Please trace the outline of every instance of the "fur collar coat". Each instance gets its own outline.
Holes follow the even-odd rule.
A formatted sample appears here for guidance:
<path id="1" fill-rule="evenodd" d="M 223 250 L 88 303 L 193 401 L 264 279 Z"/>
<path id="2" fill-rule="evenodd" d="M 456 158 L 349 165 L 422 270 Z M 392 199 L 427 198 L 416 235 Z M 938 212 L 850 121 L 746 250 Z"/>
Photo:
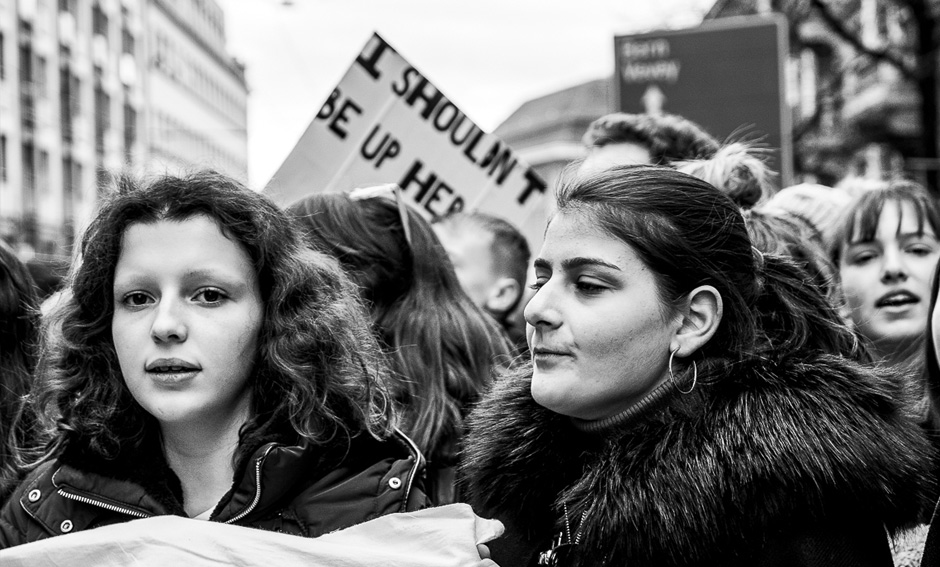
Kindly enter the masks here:
<path id="1" fill-rule="evenodd" d="M 803 361 L 754 361 L 732 365 L 702 377 L 692 394 L 673 393 L 634 421 L 600 433 L 588 434 L 575 429 L 570 420 L 535 404 L 529 392 L 531 370 L 502 378 L 471 415 L 463 472 L 468 496 L 478 514 L 503 520 L 507 535 L 493 544 L 494 558 L 502 567 L 537 564 L 542 551 L 542 564 L 605 565 L 891 565 L 886 533 L 914 523 L 928 501 L 931 449 L 922 430 L 900 409 L 899 388 L 882 374 L 835 357 L 819 355 Z M 579 543 L 548 555 L 556 536 Z"/>

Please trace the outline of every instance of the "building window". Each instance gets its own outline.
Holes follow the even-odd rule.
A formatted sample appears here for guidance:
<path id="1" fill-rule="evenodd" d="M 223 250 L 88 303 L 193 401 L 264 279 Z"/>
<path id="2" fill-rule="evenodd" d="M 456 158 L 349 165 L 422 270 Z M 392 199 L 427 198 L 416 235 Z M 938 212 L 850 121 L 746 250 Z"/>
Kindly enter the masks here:
<path id="1" fill-rule="evenodd" d="M 36 187 L 36 173 L 34 147 L 31 142 L 23 143 L 22 150 L 23 180 L 23 208 L 26 213 L 33 213 L 36 209 L 35 191 Z"/>
<path id="2" fill-rule="evenodd" d="M 20 55 L 20 107 L 21 119 L 23 128 L 30 130 L 35 129 L 36 115 L 36 111 L 35 90 L 33 80 L 33 53 L 30 44 L 24 44 L 19 47 Z"/>
<path id="3" fill-rule="evenodd" d="M 72 116 L 78 116 L 81 112 L 82 107 L 81 100 L 81 80 L 76 75 L 72 74 L 70 76 L 70 84 L 69 89 L 70 97 L 69 99 L 72 106 Z"/>
<path id="4" fill-rule="evenodd" d="M 127 54 L 134 55 L 135 51 L 135 39 L 133 35 L 126 27 L 122 29 L 122 53 Z"/>
<path id="5" fill-rule="evenodd" d="M 102 9 L 100 4 L 96 2 L 93 8 L 93 12 L 92 16 L 93 22 L 93 34 L 100 35 L 108 39 L 109 20 L 108 17 Z"/>
<path id="6" fill-rule="evenodd" d="M 39 150 L 38 155 L 36 177 L 37 188 L 39 192 L 45 195 L 50 192 L 49 173 L 49 153 L 44 150 Z"/>
<path id="7" fill-rule="evenodd" d="M 133 163 L 133 148 L 137 138 L 137 111 L 129 104 L 124 104 L 124 142 L 125 162 L 129 164 Z"/>
<path id="8" fill-rule="evenodd" d="M 105 134 L 111 128 L 110 113 L 110 97 L 103 89 L 100 84 L 95 86 L 95 133 L 96 149 L 99 154 L 103 154 L 105 150 Z"/>
<path id="9" fill-rule="evenodd" d="M 0 181 L 6 182 L 8 178 L 7 169 L 7 139 L 5 135 L 0 135 Z"/>
<path id="10" fill-rule="evenodd" d="M 20 55 L 20 83 L 31 85 L 33 78 L 32 51 L 30 43 L 25 43 L 20 45 L 19 49 Z"/>
<path id="11" fill-rule="evenodd" d="M 45 58 L 46 57 L 38 56 L 36 60 L 36 69 L 35 80 L 37 93 L 39 97 L 44 98 L 47 96 L 47 81 L 46 77 L 47 69 L 47 62 Z"/>
<path id="12" fill-rule="evenodd" d="M 62 199 L 63 211 L 63 226 L 62 235 L 64 238 L 64 245 L 69 250 L 74 243 L 74 200 L 76 192 L 76 186 L 75 169 L 77 165 L 68 154 L 62 159 L 63 185 Z"/>
<path id="13" fill-rule="evenodd" d="M 71 73 L 67 66 L 60 69 L 60 129 L 63 142 L 70 143 L 73 139 L 73 133 L 72 129 L 73 121 L 71 94 Z"/>

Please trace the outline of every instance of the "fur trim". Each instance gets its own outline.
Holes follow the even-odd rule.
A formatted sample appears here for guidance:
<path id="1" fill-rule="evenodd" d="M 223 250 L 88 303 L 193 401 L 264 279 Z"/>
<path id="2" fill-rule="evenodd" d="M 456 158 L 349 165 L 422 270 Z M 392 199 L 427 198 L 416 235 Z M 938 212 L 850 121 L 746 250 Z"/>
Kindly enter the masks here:
<path id="1" fill-rule="evenodd" d="M 529 395 L 529 377 L 503 378 L 471 415 L 463 472 L 471 502 L 480 514 L 497 517 L 531 546 L 540 546 L 561 527 L 561 502 L 567 503 L 573 532 L 582 512 L 587 512 L 578 553 L 581 564 L 626 564 L 638 561 L 659 565 L 697 564 L 732 554 L 745 561 L 759 555 L 768 538 L 798 523 L 861 517 L 884 523 L 892 532 L 911 524 L 927 501 L 926 492 L 931 449 L 921 429 L 900 410 L 896 385 L 877 372 L 835 357 L 819 356 L 804 362 L 775 363 L 765 360 L 737 364 L 716 378 L 702 379 L 692 396 L 677 396 L 669 405 L 629 426 L 592 438 L 575 430 L 569 420 L 537 405 Z"/>

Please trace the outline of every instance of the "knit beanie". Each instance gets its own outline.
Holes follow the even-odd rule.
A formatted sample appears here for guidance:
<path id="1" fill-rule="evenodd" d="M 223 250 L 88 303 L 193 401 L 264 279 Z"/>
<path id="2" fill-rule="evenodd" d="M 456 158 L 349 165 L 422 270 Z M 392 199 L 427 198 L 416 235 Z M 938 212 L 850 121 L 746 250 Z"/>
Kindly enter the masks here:
<path id="1" fill-rule="evenodd" d="M 783 188 L 775 194 L 764 204 L 763 209 L 770 212 L 776 209 L 802 218 L 809 222 L 820 232 L 827 247 L 831 245 L 835 236 L 843 212 L 853 199 L 847 190 L 809 183 L 804 183 Z"/>

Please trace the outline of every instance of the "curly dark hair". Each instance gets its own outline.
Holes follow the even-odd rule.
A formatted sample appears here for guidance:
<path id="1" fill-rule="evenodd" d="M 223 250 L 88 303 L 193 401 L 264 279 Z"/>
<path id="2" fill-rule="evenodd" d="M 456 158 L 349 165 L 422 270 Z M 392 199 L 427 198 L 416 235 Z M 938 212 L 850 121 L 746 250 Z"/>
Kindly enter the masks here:
<path id="1" fill-rule="evenodd" d="M 177 177 L 168 175 L 149 180 L 121 175 L 82 238 L 81 258 L 71 270 L 66 296 L 46 323 L 39 370 L 42 381 L 32 400 L 50 438 L 38 461 L 54 455 L 64 444 L 75 442 L 106 459 L 139 447 L 156 428 L 156 421 L 134 400 L 122 377 L 112 337 L 113 281 L 125 231 L 133 224 L 183 220 L 198 216 L 208 217 L 248 254 L 256 271 L 264 307 L 258 357 L 250 379 L 252 415 L 242 427 L 236 461 L 255 447 L 263 436 L 290 435 L 302 443 L 323 445 L 338 437 L 367 433 L 379 438 L 386 436 L 391 428 L 391 409 L 386 390 L 387 368 L 355 288 L 334 259 L 310 250 L 300 240 L 301 233 L 288 215 L 267 198 L 232 179 L 210 170 Z"/>
<path id="2" fill-rule="evenodd" d="M 589 148 L 600 147 L 609 144 L 628 142 L 648 146 L 653 164 L 670 165 L 678 161 L 697 159 L 710 159 L 720 148 L 720 142 L 699 125 L 681 116 L 669 114 L 658 115 L 621 113 L 618 112 L 602 116 L 591 123 L 582 138 L 583 144 Z"/>
<path id="3" fill-rule="evenodd" d="M 36 360 L 39 334 L 39 299 L 38 290 L 25 263 L 18 258 L 11 247 L 0 239 L 0 478 L 14 483 L 18 476 L 15 467 L 15 446 L 27 440 L 20 437 L 29 433 L 30 425 L 20 421 L 20 427 L 14 427 L 15 417 L 21 412 L 23 400 L 30 389 Z M 4 490 L 0 481 L 0 501 L 2 501 Z"/>

